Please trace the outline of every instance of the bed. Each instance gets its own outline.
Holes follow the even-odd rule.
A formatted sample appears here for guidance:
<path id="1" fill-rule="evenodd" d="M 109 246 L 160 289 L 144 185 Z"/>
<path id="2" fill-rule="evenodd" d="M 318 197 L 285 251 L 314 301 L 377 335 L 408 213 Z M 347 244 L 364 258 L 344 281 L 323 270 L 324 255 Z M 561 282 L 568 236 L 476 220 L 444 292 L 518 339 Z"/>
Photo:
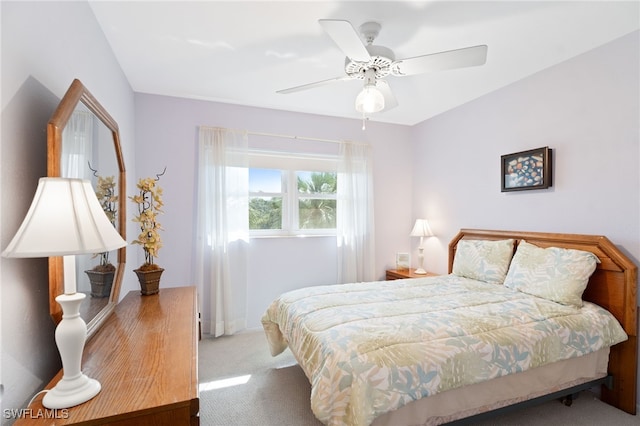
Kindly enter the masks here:
<path id="1" fill-rule="evenodd" d="M 449 244 L 449 276 L 313 287 L 283 294 L 270 305 L 262 320 L 273 356 L 289 347 L 312 385 L 311 408 L 323 424 L 377 425 L 442 424 L 547 395 L 552 395 L 607 381 L 601 392 L 602 400 L 634 415 L 636 407 L 637 339 L 636 291 L 637 266 L 604 236 L 462 229 Z"/>

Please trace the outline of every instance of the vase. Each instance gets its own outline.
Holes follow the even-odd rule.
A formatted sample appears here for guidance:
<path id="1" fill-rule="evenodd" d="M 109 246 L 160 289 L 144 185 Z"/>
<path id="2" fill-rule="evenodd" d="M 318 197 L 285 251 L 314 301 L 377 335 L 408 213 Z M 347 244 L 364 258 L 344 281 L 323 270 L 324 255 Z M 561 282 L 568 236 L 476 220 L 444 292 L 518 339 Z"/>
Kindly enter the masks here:
<path id="1" fill-rule="evenodd" d="M 91 296 L 96 298 L 100 298 L 109 297 L 111 294 L 111 290 L 114 277 L 114 271 L 105 271 L 107 272 L 91 270 L 87 270 L 84 272 L 88 275 L 91 286 Z"/>
<path id="2" fill-rule="evenodd" d="M 164 269 L 159 267 L 158 269 L 146 271 L 145 270 L 137 269 L 134 270 L 138 278 L 140 284 L 141 290 L 141 295 L 151 295 L 159 293 L 159 288 L 160 278 Z"/>

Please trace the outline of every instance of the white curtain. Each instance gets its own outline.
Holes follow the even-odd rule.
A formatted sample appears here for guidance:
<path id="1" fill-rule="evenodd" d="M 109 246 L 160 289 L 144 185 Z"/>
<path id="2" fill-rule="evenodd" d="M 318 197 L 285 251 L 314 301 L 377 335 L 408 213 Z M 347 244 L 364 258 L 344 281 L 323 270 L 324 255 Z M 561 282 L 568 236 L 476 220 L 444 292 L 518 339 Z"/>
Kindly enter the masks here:
<path id="1" fill-rule="evenodd" d="M 199 154 L 197 218 L 196 283 L 198 289 L 203 328 L 203 332 L 217 336 L 225 334 L 229 335 L 246 328 L 247 270 L 249 233 L 248 226 L 248 140 L 246 132 L 219 128 L 201 127 L 199 133 Z"/>
<path id="2" fill-rule="evenodd" d="M 61 176 L 66 177 L 90 179 L 92 174 L 88 167 L 88 162 L 92 157 L 93 137 L 95 116 L 91 113 L 87 111 L 74 111 L 69 120 L 62 134 L 61 171 Z"/>
<path id="3" fill-rule="evenodd" d="M 60 164 L 61 177 L 78 178 L 92 180 L 95 185 L 97 183 L 89 167 L 89 163 L 92 158 L 94 133 L 98 124 L 94 121 L 97 119 L 91 112 L 76 109 L 71 115 L 62 133 L 62 138 Z M 89 280 L 83 271 L 93 268 L 96 260 L 92 255 L 77 255 L 76 260 L 77 290 L 89 294 L 91 287 Z"/>
<path id="4" fill-rule="evenodd" d="M 362 282 L 375 280 L 374 214 L 372 160 L 370 145 L 347 142 L 341 142 L 338 166 L 337 194 L 338 198 L 337 217 L 338 273 L 338 283 Z"/>

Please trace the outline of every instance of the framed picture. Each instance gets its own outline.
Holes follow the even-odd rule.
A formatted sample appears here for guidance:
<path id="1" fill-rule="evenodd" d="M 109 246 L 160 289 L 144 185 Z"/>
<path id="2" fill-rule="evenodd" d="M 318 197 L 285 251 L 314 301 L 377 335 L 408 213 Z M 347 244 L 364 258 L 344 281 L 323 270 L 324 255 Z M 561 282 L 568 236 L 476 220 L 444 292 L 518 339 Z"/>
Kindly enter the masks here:
<path id="1" fill-rule="evenodd" d="M 409 253 L 402 253 L 398 252 L 396 256 L 396 269 L 399 270 L 409 270 L 411 262 Z"/>
<path id="2" fill-rule="evenodd" d="M 552 149 L 545 147 L 534 149 L 501 156 L 501 192 L 540 189 L 544 189 L 552 186 Z"/>

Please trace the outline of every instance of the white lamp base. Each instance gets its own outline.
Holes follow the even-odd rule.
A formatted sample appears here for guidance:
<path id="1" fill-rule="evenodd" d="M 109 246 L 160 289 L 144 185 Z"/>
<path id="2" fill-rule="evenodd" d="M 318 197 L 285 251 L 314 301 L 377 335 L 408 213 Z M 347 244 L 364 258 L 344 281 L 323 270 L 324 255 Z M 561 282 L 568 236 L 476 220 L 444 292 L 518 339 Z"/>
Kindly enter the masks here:
<path id="1" fill-rule="evenodd" d="M 97 380 L 92 379 L 81 373 L 80 376 L 74 379 L 68 379 L 64 378 L 59 381 L 54 388 L 47 392 L 44 397 L 42 403 L 44 407 L 51 409 L 59 409 L 72 407 L 83 403 L 91 399 L 99 393 L 101 389 L 101 385 Z"/>
<path id="2" fill-rule="evenodd" d="M 413 272 L 416 274 L 425 274 L 427 273 L 425 269 L 423 268 L 424 258 L 424 248 L 422 245 L 422 236 L 421 238 L 421 242 L 419 248 L 418 247 L 419 253 L 418 257 L 419 261 L 419 267 Z"/>
<path id="3" fill-rule="evenodd" d="M 55 299 L 61 305 L 63 312 L 62 320 L 57 326 L 55 335 L 63 366 L 63 378 L 57 383 L 55 387 L 46 393 L 42 402 L 46 408 L 55 409 L 68 408 L 90 400 L 100 392 L 101 386 L 99 382 L 89 378 L 81 372 L 81 362 L 87 331 L 86 324 L 79 314 L 80 303 L 87 297 L 84 293 L 76 293 L 72 294 L 62 294 Z"/>

